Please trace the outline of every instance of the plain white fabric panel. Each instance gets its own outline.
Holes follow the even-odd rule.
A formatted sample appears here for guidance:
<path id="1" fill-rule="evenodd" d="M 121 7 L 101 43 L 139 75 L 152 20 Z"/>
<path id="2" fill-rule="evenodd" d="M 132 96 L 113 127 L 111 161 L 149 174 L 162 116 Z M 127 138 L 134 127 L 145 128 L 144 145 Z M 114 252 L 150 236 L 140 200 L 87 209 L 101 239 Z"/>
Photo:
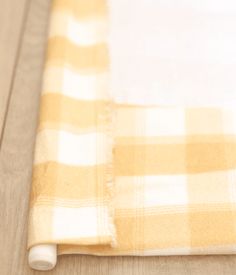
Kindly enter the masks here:
<path id="1" fill-rule="evenodd" d="M 111 64 L 111 91 L 116 101 L 121 103 L 167 105 L 198 105 L 203 106 L 207 105 L 230 104 L 235 104 L 236 98 L 236 1 L 230 0 L 150 0 L 109 0 L 110 20 L 109 44 Z"/>

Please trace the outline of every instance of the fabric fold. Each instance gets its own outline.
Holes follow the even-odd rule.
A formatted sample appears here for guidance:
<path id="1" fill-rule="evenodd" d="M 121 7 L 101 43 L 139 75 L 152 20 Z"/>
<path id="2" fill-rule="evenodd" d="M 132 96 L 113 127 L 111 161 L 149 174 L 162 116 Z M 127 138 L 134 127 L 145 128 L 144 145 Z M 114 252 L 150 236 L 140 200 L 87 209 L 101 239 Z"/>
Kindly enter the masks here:
<path id="1" fill-rule="evenodd" d="M 201 1 L 99 0 L 53 0 L 47 53 L 44 71 L 39 120 L 36 141 L 30 207 L 28 249 L 40 246 L 41 252 L 48 245 L 54 245 L 47 251 L 59 254 L 134 255 L 234 254 L 236 246 L 236 100 L 234 72 L 236 68 L 236 32 L 232 26 L 236 23 L 234 4 L 230 1 Z"/>
<path id="2" fill-rule="evenodd" d="M 109 68 L 107 60 L 108 52 L 105 33 L 107 19 L 102 1 L 53 1 L 47 55 L 45 65 L 45 71 L 42 92 L 40 113 L 36 144 L 30 214 L 30 222 L 29 245 L 48 243 L 83 244 L 87 245 L 104 244 L 112 244 L 115 240 L 111 199 L 112 187 L 112 137 L 110 121 L 112 117 L 111 101 L 108 89 L 107 82 Z M 90 20 L 92 15 L 96 15 L 95 19 Z"/>

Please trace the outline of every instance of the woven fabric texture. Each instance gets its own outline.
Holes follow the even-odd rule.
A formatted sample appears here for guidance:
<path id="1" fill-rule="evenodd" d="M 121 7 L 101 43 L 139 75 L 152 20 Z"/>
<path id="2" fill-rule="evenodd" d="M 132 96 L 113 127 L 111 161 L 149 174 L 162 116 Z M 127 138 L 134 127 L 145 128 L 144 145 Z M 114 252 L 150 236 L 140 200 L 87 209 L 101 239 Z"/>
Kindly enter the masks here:
<path id="1" fill-rule="evenodd" d="M 29 248 L 38 244 L 58 244 L 58 254 L 79 253 L 102 255 L 148 255 L 207 254 L 234 253 L 236 249 L 236 108 L 228 102 L 219 102 L 213 106 L 209 104 L 194 106 L 178 104 L 162 104 L 154 103 L 138 104 L 115 100 L 110 88 L 110 77 L 112 73 L 109 38 L 109 1 L 101 0 L 53 0 L 47 54 L 45 64 L 38 129 L 36 143 L 29 220 Z M 232 72 L 232 65 L 222 67 L 224 77 Z M 134 93 L 128 97 L 134 96 L 134 103 L 138 96 Z M 160 67 L 165 62 L 160 58 Z M 229 11 L 223 11 L 228 15 Z"/>

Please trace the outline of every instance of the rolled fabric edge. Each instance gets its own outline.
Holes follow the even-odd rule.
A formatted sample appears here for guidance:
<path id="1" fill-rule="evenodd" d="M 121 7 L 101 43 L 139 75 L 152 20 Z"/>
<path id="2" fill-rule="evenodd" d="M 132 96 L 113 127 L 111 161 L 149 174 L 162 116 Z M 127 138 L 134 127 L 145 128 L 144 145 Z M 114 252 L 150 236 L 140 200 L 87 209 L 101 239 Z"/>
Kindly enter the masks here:
<path id="1" fill-rule="evenodd" d="M 44 271 L 53 269 L 55 266 L 57 262 L 57 245 L 49 244 L 50 245 L 44 244 L 40 244 L 42 245 L 37 245 L 30 248 L 28 256 L 28 261 L 29 265 L 32 269 Z"/>

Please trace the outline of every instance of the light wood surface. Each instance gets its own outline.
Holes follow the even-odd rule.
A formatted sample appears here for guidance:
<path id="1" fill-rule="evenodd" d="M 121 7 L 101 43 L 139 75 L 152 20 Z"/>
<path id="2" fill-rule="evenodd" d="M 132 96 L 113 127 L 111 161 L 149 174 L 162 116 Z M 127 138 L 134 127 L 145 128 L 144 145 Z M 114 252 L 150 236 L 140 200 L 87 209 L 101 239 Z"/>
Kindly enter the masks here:
<path id="1" fill-rule="evenodd" d="M 18 59 L 21 39 L 25 21 L 28 3 L 27 0 L 17 0 L 13 1 L 5 0 L 1 0 L 0 3 L 0 96 L 1 94 L 0 103 L 0 141 L 1 139 L 3 126 L 7 109 L 8 101 L 10 98 L 15 71 L 16 63 Z"/>
<path id="2" fill-rule="evenodd" d="M 28 204 L 31 176 L 32 159 L 39 100 L 41 77 L 44 54 L 49 9 L 50 5 L 50 0 L 0 0 L 0 132 L 4 133 L 0 153 L 0 275 L 34 275 L 44 273 L 33 271 L 28 267 L 26 245 Z M 236 274 L 236 256 L 203 256 L 157 257 L 100 257 L 71 255 L 69 256 L 60 256 L 56 268 L 52 271 L 44 274 L 71 275 L 149 275 L 173 275 L 196 275 L 230 275 Z M 3 122 L 5 116 L 5 125 Z"/>

